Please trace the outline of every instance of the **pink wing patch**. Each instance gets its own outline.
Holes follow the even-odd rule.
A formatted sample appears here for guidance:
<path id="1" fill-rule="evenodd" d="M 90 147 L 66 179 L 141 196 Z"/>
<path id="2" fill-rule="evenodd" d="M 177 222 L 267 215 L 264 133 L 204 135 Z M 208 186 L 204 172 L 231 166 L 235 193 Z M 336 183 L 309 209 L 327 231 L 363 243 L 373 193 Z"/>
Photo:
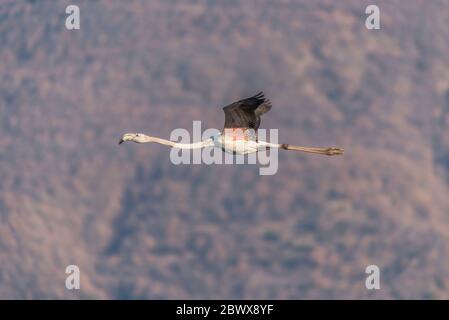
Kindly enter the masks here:
<path id="1" fill-rule="evenodd" d="M 224 135 L 225 139 L 229 139 L 233 141 L 245 141 L 256 140 L 256 137 L 255 132 L 253 129 L 245 128 L 225 128 L 224 131 Z"/>

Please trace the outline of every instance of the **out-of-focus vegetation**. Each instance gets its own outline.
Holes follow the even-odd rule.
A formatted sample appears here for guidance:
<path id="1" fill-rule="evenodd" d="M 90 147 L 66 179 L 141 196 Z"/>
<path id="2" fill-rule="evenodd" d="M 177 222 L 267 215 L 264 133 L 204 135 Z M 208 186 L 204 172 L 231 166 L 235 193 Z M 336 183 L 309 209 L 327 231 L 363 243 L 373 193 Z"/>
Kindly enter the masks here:
<path id="1" fill-rule="evenodd" d="M 0 298 L 449 298 L 449 132 L 449 6 L 445 1 L 377 1 L 381 9 L 381 31 L 369 31 L 364 26 L 366 1 L 136 1 L 76 1 L 81 10 L 81 31 L 67 31 L 64 26 L 66 1 L 3 1 L 0 5 Z M 259 91 L 263 89 L 275 106 L 262 121 L 262 128 L 279 128 L 281 142 L 309 145 L 337 145 L 347 149 L 343 157 L 322 157 L 293 153 L 280 153 L 279 172 L 273 176 L 259 176 L 257 166 L 171 165 L 167 148 L 156 145 L 116 145 L 123 132 L 143 132 L 167 138 L 174 127 L 191 128 L 192 120 L 203 120 L 203 127 L 221 128 L 224 118 L 220 107 Z M 81 291 L 71 292 L 64 287 L 66 265 L 77 264 L 81 269 Z M 375 264 L 381 268 L 381 291 L 365 290 L 365 266 Z"/>

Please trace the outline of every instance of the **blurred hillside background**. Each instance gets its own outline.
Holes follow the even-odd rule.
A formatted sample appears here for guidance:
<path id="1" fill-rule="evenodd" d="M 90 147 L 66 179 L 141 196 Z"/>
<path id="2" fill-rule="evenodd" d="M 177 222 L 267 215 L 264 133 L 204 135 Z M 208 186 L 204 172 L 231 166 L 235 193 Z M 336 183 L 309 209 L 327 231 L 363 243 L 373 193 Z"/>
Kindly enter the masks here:
<path id="1" fill-rule="evenodd" d="M 342 1 L 318 0 L 172 1 L 114 0 L 92 1 L 26 1 L 0 0 L 0 298 L 127 299 L 145 298 L 322 299 L 442 299 L 449 296 L 449 2 L 441 0 Z M 280 151 L 279 170 L 275 176 L 259 176 L 258 165 L 173 165 L 169 160 L 170 149 L 157 145 L 116 145 L 123 132 L 142 132 L 167 138 L 173 128 L 192 129 L 192 120 L 203 120 L 203 128 L 221 128 L 225 119 L 220 107 L 263 90 L 275 106 L 262 122 L 262 128 L 279 128 L 281 142 L 303 145 L 342 146 L 347 150 L 343 157 L 325 157 Z M 372 31 L 365 29 L 365 7 L 370 4 L 380 5 L 382 30 Z M 81 268 L 81 291 L 68 291 L 65 287 L 65 267 L 73 263 Z M 381 291 L 365 289 L 365 267 L 373 263 L 381 268 Z M 77 3 L 81 12 L 81 31 L 67 31 L 65 7 Z"/>

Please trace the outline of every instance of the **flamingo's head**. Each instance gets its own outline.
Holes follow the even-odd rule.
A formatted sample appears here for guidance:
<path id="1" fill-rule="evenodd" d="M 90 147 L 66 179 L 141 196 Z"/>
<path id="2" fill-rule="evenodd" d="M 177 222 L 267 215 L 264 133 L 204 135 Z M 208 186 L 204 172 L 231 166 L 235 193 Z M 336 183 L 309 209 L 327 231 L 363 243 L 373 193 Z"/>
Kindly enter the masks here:
<path id="1" fill-rule="evenodd" d="M 119 144 L 121 144 L 126 141 L 132 141 L 138 143 L 143 143 L 146 141 L 145 137 L 147 136 L 141 133 L 125 133 L 122 137 L 119 142 Z"/>

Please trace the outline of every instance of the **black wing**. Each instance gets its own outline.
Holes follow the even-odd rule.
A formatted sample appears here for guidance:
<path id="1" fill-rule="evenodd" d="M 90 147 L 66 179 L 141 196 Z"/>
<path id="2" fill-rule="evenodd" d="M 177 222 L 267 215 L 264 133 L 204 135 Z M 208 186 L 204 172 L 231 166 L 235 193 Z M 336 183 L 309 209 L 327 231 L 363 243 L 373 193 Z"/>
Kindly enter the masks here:
<path id="1" fill-rule="evenodd" d="M 260 116 L 270 110 L 272 106 L 270 101 L 265 98 L 263 92 L 259 92 L 259 93 L 252 97 L 241 100 L 233 103 L 223 108 L 225 115 L 225 121 L 224 128 L 247 128 L 254 129 L 256 132 L 259 127 L 261 121 Z"/>

